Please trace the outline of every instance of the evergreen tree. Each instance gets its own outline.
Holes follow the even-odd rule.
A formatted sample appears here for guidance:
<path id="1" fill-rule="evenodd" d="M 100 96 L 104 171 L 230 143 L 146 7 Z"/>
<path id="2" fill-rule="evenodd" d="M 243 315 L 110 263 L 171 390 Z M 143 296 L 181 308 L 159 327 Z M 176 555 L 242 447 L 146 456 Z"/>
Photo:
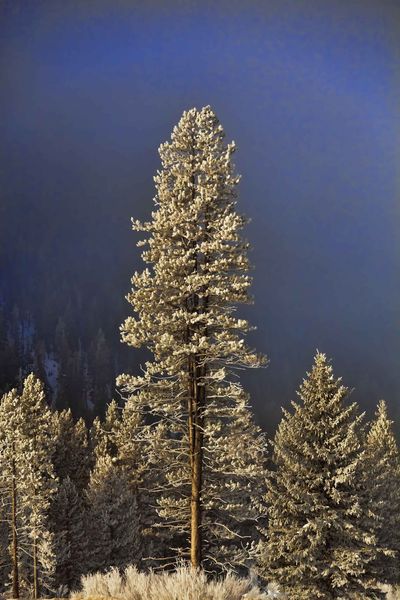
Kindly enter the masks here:
<path id="1" fill-rule="evenodd" d="M 71 591 L 77 587 L 81 577 L 87 571 L 87 554 L 89 550 L 85 525 L 86 513 L 82 495 L 68 475 L 60 484 L 51 507 L 51 522 L 55 540 L 54 545 L 55 561 L 54 586 L 56 590 L 64 590 Z"/>
<path id="2" fill-rule="evenodd" d="M 137 445 L 134 440 L 137 423 L 134 417 L 119 409 L 115 401 L 111 401 L 107 408 L 104 420 L 96 418 L 91 431 L 91 438 L 95 463 L 90 478 L 87 494 L 90 548 L 88 553 L 90 570 L 103 570 L 110 566 L 122 567 L 128 564 L 138 564 L 142 556 L 141 519 L 138 497 L 139 478 Z"/>
<path id="3" fill-rule="evenodd" d="M 348 392 L 339 379 L 334 379 L 333 371 L 324 354 L 317 353 L 313 367 L 298 392 L 301 402 L 293 404 L 293 413 L 285 411 L 273 443 L 273 470 L 270 474 L 267 490 L 268 518 L 267 540 L 263 548 L 262 564 L 267 578 L 277 581 L 282 587 L 290 600 L 328 599 L 341 598 L 373 599 L 382 597 L 378 590 L 376 579 L 371 574 L 371 564 L 378 554 L 372 523 L 376 521 L 376 515 L 366 511 L 366 491 L 363 485 L 363 472 L 365 457 L 360 426 L 362 418 L 357 412 L 357 405 L 345 403 Z"/>
<path id="4" fill-rule="evenodd" d="M 129 486 L 136 499 L 138 510 L 140 537 L 140 544 L 135 561 L 145 559 L 147 567 L 159 567 L 158 557 L 167 558 L 170 554 L 169 548 L 171 541 L 167 531 L 154 527 L 157 517 L 154 494 L 154 489 L 159 486 L 162 476 L 158 468 L 160 463 L 159 458 L 160 445 L 155 442 L 153 429 L 143 422 L 140 414 L 133 403 L 127 403 L 123 408 L 118 426 L 114 428 L 113 442 L 110 446 L 115 462 L 123 471 Z"/>
<path id="5" fill-rule="evenodd" d="M 90 478 L 87 494 L 90 544 L 88 554 L 90 571 L 103 571 L 111 567 L 123 568 L 130 564 L 137 563 L 140 558 L 140 523 L 136 496 L 130 485 L 126 472 L 119 466 L 115 462 L 109 454 L 98 456 Z"/>
<path id="6" fill-rule="evenodd" d="M 23 442 L 21 438 L 21 426 L 23 418 L 17 390 L 13 390 L 2 397 L 0 408 L 0 489 L 1 496 L 2 522 L 5 528 L 2 533 L 8 540 L 9 560 L 4 564 L 2 581 L 5 583 L 8 577 L 11 576 L 11 588 L 13 598 L 20 598 L 20 557 L 21 551 L 20 544 L 21 526 L 21 489 L 24 483 L 23 478 Z M 9 564 L 11 568 L 9 572 L 8 568 Z"/>
<path id="7" fill-rule="evenodd" d="M 14 390 L 3 397 L 0 407 L 1 492 L 5 517 L 9 529 L 11 569 L 11 584 L 13 596 L 17 598 L 21 592 L 32 593 L 35 598 L 39 598 L 39 591 L 51 588 L 54 565 L 53 540 L 49 529 L 48 516 L 50 501 L 55 489 L 55 480 L 52 463 L 53 445 L 51 423 L 51 414 L 46 404 L 42 383 L 31 374 L 25 379 L 21 395 Z"/>
<path id="8" fill-rule="evenodd" d="M 53 460 L 55 472 L 60 482 L 68 477 L 77 489 L 78 493 L 82 493 L 88 484 L 90 471 L 92 464 L 91 452 L 89 446 L 88 431 L 84 420 L 80 419 L 75 422 L 70 408 L 59 412 L 57 411 L 52 415 L 55 446 Z"/>
<path id="9" fill-rule="evenodd" d="M 111 431 L 110 424 L 113 421 L 112 436 L 109 435 L 108 444 L 109 451 L 112 455 L 117 457 L 118 464 L 122 466 L 131 478 L 132 484 L 137 485 L 140 473 L 145 467 L 143 460 L 143 452 L 140 445 L 136 439 L 138 431 L 142 433 L 142 441 L 146 441 L 144 436 L 147 434 L 147 427 L 143 427 L 140 414 L 132 404 L 126 404 L 121 411 L 114 401 L 108 406 L 105 422 L 107 429 Z"/>
<path id="10" fill-rule="evenodd" d="M 205 423 L 205 435 L 208 442 L 204 450 L 205 460 L 209 467 L 205 469 L 203 502 L 205 507 L 204 514 L 204 529 L 207 533 L 208 544 L 207 557 L 218 565 L 232 569 L 239 566 L 249 568 L 252 564 L 253 553 L 248 550 L 257 544 L 259 537 L 259 527 L 261 523 L 261 512 L 265 511 L 262 501 L 266 491 L 265 480 L 265 437 L 254 423 L 252 414 L 244 397 L 232 407 L 229 419 L 213 410 L 213 415 Z"/>
<path id="11" fill-rule="evenodd" d="M 209 525 L 211 521 L 214 469 L 221 464 L 229 464 L 229 457 L 215 456 L 209 461 L 212 449 L 221 453 L 233 451 L 230 443 L 215 443 L 212 436 L 230 436 L 230 427 L 240 436 L 241 431 L 235 422 L 236 408 L 242 405 L 245 395 L 234 373 L 235 368 L 259 366 L 264 360 L 246 346 L 243 335 L 251 329 L 248 322 L 235 316 L 236 304 L 249 302 L 248 245 L 239 234 L 246 220 L 236 212 L 236 188 L 239 181 L 231 159 L 235 146 L 224 142 L 224 132 L 211 107 L 185 112 L 172 134 L 171 142 L 162 144 L 159 149 L 163 168 L 156 176 L 156 208 L 149 223 L 133 222 L 133 229 L 150 233 L 150 238 L 138 245 L 149 244 L 141 256 L 150 267 L 132 277 L 133 290 L 127 297 L 138 316 L 126 319 L 121 329 L 123 342 L 136 347 L 146 346 L 153 352 L 154 360 L 146 363 L 145 374 L 139 377 L 125 375 L 118 377 L 118 384 L 128 393 L 135 409 L 150 414 L 154 427 L 166 427 L 164 440 L 159 436 L 154 437 L 164 448 L 158 459 L 165 486 L 158 494 L 160 525 L 169 528 L 171 537 L 176 534 L 184 540 L 183 552 L 189 552 L 192 564 L 197 567 L 204 558 L 221 562 L 213 553 L 212 534 Z M 249 491 L 246 486 L 240 500 L 235 484 L 241 477 L 245 479 L 249 471 L 248 465 L 238 465 L 243 471 L 232 474 L 227 470 L 224 491 L 228 494 L 221 506 L 238 547 L 242 546 L 241 522 L 235 524 L 238 502 L 243 507 L 249 504 Z M 253 425 L 254 473 L 257 469 L 259 431 Z M 229 496 L 234 488 L 234 511 Z M 260 463 L 258 478 L 263 470 Z"/>
<path id="12" fill-rule="evenodd" d="M 21 475 L 24 481 L 21 491 L 21 504 L 24 514 L 25 525 L 28 535 L 28 545 L 25 549 L 26 555 L 31 557 L 29 580 L 32 585 L 33 595 L 36 600 L 45 589 L 51 589 L 54 566 L 53 540 L 49 527 L 49 510 L 52 497 L 56 489 L 56 480 L 52 461 L 54 450 L 54 444 L 51 420 L 51 412 L 46 403 L 42 382 L 31 373 L 25 379 L 20 399 L 22 418 L 20 433 L 22 440 L 23 468 Z"/>
<path id="13" fill-rule="evenodd" d="M 74 422 L 71 409 L 53 413 L 53 432 L 55 443 L 53 462 L 55 472 L 59 482 L 58 489 L 52 500 L 50 512 L 50 527 L 55 539 L 54 551 L 56 565 L 54 579 L 56 589 L 60 589 L 64 586 L 68 591 L 78 584 L 81 575 L 87 572 L 87 558 L 88 544 L 86 527 L 87 515 L 85 500 L 85 491 L 88 484 L 92 460 L 88 443 L 88 432 L 83 419 Z"/>
<path id="14" fill-rule="evenodd" d="M 375 418 L 369 429 L 366 442 L 366 459 L 365 470 L 366 484 L 369 490 L 369 505 L 378 516 L 375 530 L 377 538 L 377 545 L 385 551 L 379 553 L 371 568 L 377 579 L 386 584 L 397 585 L 400 581 L 400 458 L 398 448 L 392 427 L 393 422 L 389 418 L 386 404 L 382 399 L 378 405 Z"/>
<path id="15" fill-rule="evenodd" d="M 113 458 L 115 458 L 118 452 L 116 440 L 121 424 L 122 411 L 114 400 L 108 404 L 104 418 L 96 417 L 91 428 L 91 444 L 95 460 L 101 456 L 109 455 Z"/>

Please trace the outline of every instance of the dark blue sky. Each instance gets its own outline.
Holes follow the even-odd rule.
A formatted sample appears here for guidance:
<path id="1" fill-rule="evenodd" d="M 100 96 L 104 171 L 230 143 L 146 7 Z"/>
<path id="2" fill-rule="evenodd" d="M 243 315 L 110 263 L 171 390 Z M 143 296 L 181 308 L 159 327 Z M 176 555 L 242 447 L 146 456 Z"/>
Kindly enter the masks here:
<path id="1" fill-rule="evenodd" d="M 85 279 L 104 308 L 104 318 L 117 323 L 130 311 L 122 302 L 132 272 L 140 267 L 135 234 L 130 232 L 130 217 L 147 218 L 152 210 L 153 176 L 159 165 L 157 146 L 167 139 L 184 109 L 209 104 L 215 109 L 229 138 L 237 142 L 236 164 L 243 177 L 240 187 L 240 209 L 253 220 L 246 233 L 253 246 L 255 306 L 245 311 L 259 328 L 253 342 L 271 358 L 268 369 L 246 376 L 258 417 L 268 430 L 279 418 L 279 406 L 289 403 L 317 348 L 333 358 L 335 369 L 349 387 L 355 387 L 354 397 L 368 410 L 382 397 L 389 401 L 393 417 L 399 417 L 400 383 L 399 110 L 400 8 L 389 2 L 271 0 L 238 2 L 51 2 L 3 2 L 0 9 L 0 174 L 5 216 L 11 227 L 23 230 L 59 278 Z M 7 285 L 23 275 L 35 273 L 36 251 L 16 265 Z M 35 274 L 38 293 L 46 293 L 44 270 Z M 136 369 L 136 352 L 132 350 L 132 369 Z"/>

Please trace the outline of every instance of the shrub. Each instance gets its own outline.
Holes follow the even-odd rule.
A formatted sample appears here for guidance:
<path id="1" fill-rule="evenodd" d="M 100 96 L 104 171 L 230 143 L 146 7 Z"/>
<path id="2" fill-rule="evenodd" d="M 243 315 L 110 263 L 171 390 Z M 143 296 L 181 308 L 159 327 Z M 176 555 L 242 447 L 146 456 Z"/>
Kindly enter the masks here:
<path id="1" fill-rule="evenodd" d="M 96 573 L 82 577 L 82 589 L 80 593 L 74 596 L 75 600 L 95 600 L 111 598 L 115 600 L 269 600 L 283 598 L 275 587 L 271 586 L 265 593 L 247 579 L 241 579 L 232 574 L 227 574 L 224 579 L 208 580 L 204 570 L 194 570 L 185 565 L 180 565 L 174 573 L 151 571 L 147 573 L 140 572 L 135 566 L 130 566 L 122 573 L 114 568 L 105 573 Z"/>

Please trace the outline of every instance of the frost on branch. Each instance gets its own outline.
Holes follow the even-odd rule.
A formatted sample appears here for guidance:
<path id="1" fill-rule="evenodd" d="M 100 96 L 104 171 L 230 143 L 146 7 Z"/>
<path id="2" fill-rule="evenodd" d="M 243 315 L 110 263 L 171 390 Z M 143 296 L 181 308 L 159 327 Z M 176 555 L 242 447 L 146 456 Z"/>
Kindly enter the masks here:
<path id="1" fill-rule="evenodd" d="M 134 347 L 144 346 L 152 350 L 153 360 L 147 363 L 142 376 L 120 375 L 117 383 L 129 397 L 129 403 L 142 413 L 150 416 L 148 438 L 158 445 L 148 452 L 151 471 L 161 474 L 152 491 L 159 516 L 158 527 L 167 530 L 171 540 L 170 554 L 186 557 L 191 544 L 192 564 L 198 564 L 202 557 L 214 568 L 229 568 L 247 564 L 250 539 L 255 540 L 259 509 L 254 499 L 263 485 L 264 438 L 254 423 L 238 375 L 238 369 L 260 367 L 266 360 L 246 345 L 244 336 L 251 328 L 247 321 L 236 316 L 237 304 L 252 302 L 247 290 L 251 283 L 247 253 L 248 245 L 240 233 L 247 220 L 236 212 L 238 177 L 232 161 L 235 144 L 225 144 L 223 128 L 210 107 L 186 111 L 172 133 L 171 140 L 159 146 L 162 168 L 155 177 L 156 189 L 155 206 L 150 223 L 133 222 L 133 229 L 147 233 L 142 257 L 147 267 L 132 277 L 132 289 L 127 298 L 134 311 L 121 327 L 122 341 Z"/>

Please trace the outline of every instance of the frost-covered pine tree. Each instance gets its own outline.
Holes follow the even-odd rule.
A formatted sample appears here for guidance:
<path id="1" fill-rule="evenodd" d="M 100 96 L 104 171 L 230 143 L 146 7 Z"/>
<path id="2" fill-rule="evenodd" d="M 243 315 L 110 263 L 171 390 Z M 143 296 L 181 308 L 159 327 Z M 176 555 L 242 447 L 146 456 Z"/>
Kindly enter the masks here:
<path id="1" fill-rule="evenodd" d="M 53 469 L 52 460 L 54 449 L 51 422 L 51 414 L 45 400 L 43 384 L 31 373 L 24 381 L 21 395 L 15 390 L 4 396 L 0 406 L 1 472 L 1 489 L 4 514 L 9 527 L 10 542 L 11 574 L 11 584 L 13 596 L 19 598 L 19 593 L 30 591 L 35 598 L 39 597 L 40 588 L 43 591 L 51 586 L 54 567 L 53 541 L 48 522 L 50 501 L 55 490 L 56 480 Z"/>
<path id="2" fill-rule="evenodd" d="M 22 420 L 20 432 L 22 440 L 23 466 L 23 485 L 21 489 L 21 504 L 23 511 L 28 540 L 25 549 L 26 555 L 30 557 L 29 580 L 32 585 L 33 598 L 38 598 L 43 591 L 51 589 L 53 575 L 55 566 L 53 540 L 49 525 L 49 510 L 52 497 L 56 490 L 57 481 L 53 466 L 54 442 L 51 419 L 52 415 L 46 401 L 42 382 L 31 373 L 24 381 L 22 392 L 19 399 L 22 413 Z"/>
<path id="3" fill-rule="evenodd" d="M 73 481 L 68 475 L 61 482 L 51 506 L 51 524 L 54 535 L 55 568 L 54 579 L 54 589 L 71 591 L 77 588 L 81 577 L 87 570 L 87 555 L 89 551 L 86 528 L 86 513 L 82 493 L 79 493 Z"/>
<path id="4" fill-rule="evenodd" d="M 75 423 L 70 409 L 53 413 L 53 431 L 55 446 L 53 457 L 54 470 L 58 480 L 57 490 L 52 499 L 50 511 L 50 528 L 54 536 L 54 548 L 56 564 L 54 578 L 55 589 L 59 591 L 63 587 L 70 590 L 79 583 L 80 576 L 87 572 L 87 560 L 88 542 L 86 528 L 86 520 L 85 492 L 89 479 L 91 463 L 92 461 L 88 443 L 88 432 L 84 420 L 80 419 Z"/>
<path id="5" fill-rule="evenodd" d="M 236 369 L 260 366 L 264 360 L 246 345 L 243 337 L 250 329 L 248 322 L 236 316 L 237 304 L 249 302 L 248 243 L 241 238 L 241 231 L 246 221 L 236 210 L 236 191 L 239 178 L 235 173 L 232 157 L 236 145 L 225 143 L 223 129 L 211 107 L 186 111 L 172 133 L 171 141 L 159 146 L 162 168 L 155 177 L 157 192 L 152 220 L 147 223 L 133 222 L 133 229 L 147 232 L 150 238 L 138 244 L 148 246 L 141 256 L 150 267 L 132 277 L 133 289 L 127 297 L 136 314 L 125 321 L 121 328 L 123 342 L 136 347 L 145 346 L 153 352 L 153 360 L 146 363 L 144 375 L 137 377 L 122 374 L 117 381 L 137 411 L 150 415 L 152 425 L 161 435 L 153 436 L 159 447 L 153 452 L 161 477 L 156 492 L 160 519 L 158 525 L 166 528 L 172 538 L 177 537 L 184 556 L 189 554 L 193 566 L 198 566 L 204 559 L 228 565 L 233 558 L 215 550 L 224 548 L 227 536 L 231 547 L 243 548 L 248 540 L 241 536 L 244 523 L 254 522 L 258 516 L 252 496 L 262 475 L 262 436 L 249 416 L 245 431 L 240 428 L 241 412 L 245 411 L 245 395 L 238 379 Z M 237 446 L 242 447 L 251 438 L 252 453 L 244 453 L 233 472 L 230 462 L 236 460 L 231 435 L 236 435 Z M 218 523 L 212 517 L 218 493 L 220 497 Z"/>
<path id="6" fill-rule="evenodd" d="M 80 494 L 86 487 L 88 483 L 90 470 L 92 461 L 90 447 L 89 449 L 88 431 L 85 423 L 82 418 L 75 422 L 70 409 L 59 411 L 55 411 L 52 415 L 55 446 L 53 458 L 54 470 L 60 482 L 69 477 Z"/>
<path id="7" fill-rule="evenodd" d="M 398 448 L 392 427 L 393 423 L 389 418 L 386 404 L 382 399 L 378 405 L 375 417 L 368 431 L 366 442 L 366 453 L 365 470 L 366 484 L 369 490 L 369 505 L 378 516 L 375 530 L 377 538 L 377 545 L 383 550 L 371 565 L 372 571 L 381 582 L 392 585 L 397 585 L 400 581 L 400 460 Z"/>
<path id="8" fill-rule="evenodd" d="M 285 411 L 273 443 L 273 469 L 267 483 L 268 524 L 267 539 L 263 548 L 261 563 L 267 578 L 280 584 L 290 600 L 350 598 L 371 599 L 380 598 L 376 580 L 371 575 L 371 563 L 377 555 L 376 540 L 371 525 L 375 518 L 375 514 L 366 514 L 366 491 L 363 484 L 364 453 L 361 426 L 362 415 L 358 414 L 357 405 L 345 403 L 349 392 L 335 376 L 324 354 L 318 352 L 311 371 L 303 382 L 298 393 L 301 402 L 293 403 L 293 412 Z"/>
<path id="9" fill-rule="evenodd" d="M 160 546 L 163 542 L 163 536 L 159 532 L 155 533 L 152 527 L 156 517 L 153 495 L 149 492 L 156 484 L 158 476 L 153 470 L 151 465 L 150 456 L 153 447 L 151 441 L 151 433 L 148 426 L 143 423 L 140 413 L 132 403 L 127 403 L 120 413 L 120 420 L 115 423 L 113 434 L 108 443 L 114 457 L 114 462 L 123 472 L 132 494 L 134 495 L 137 506 L 137 512 L 136 519 L 139 518 L 138 526 L 140 531 L 136 556 L 132 558 L 132 562 L 138 563 L 142 558 L 154 555 L 154 545 Z M 147 562 L 147 566 L 155 566 L 155 564 Z"/>
<path id="10" fill-rule="evenodd" d="M 265 459 L 265 437 L 254 424 L 252 415 L 247 403 L 247 398 L 236 399 L 234 404 L 227 403 L 222 410 L 214 406 L 213 413 L 205 422 L 205 435 L 207 442 L 204 448 L 204 459 L 207 466 L 204 470 L 203 496 L 204 510 L 204 528 L 207 538 L 207 556 L 210 562 L 225 569 L 246 568 L 251 567 L 253 554 L 251 550 L 256 544 L 259 538 L 260 510 L 262 511 L 262 499 L 265 493 L 264 463 Z M 231 414 L 227 421 L 222 414 L 227 408 Z"/>
<path id="11" fill-rule="evenodd" d="M 116 438 L 121 425 L 122 412 L 115 401 L 113 399 L 107 406 L 104 419 L 97 417 L 94 419 L 90 434 L 91 445 L 93 454 L 95 460 L 102 456 L 108 455 L 115 459 L 118 452 Z"/>
<path id="12" fill-rule="evenodd" d="M 22 413 L 17 390 L 13 390 L 3 396 L 0 405 L 0 484 L 2 525 L 5 531 L 2 529 L 2 537 L 8 540 L 9 561 L 4 564 L 10 564 L 10 571 L 5 565 L 2 571 L 2 579 L 4 586 L 8 587 L 6 581 L 11 578 L 11 590 L 13 598 L 20 598 L 20 536 L 22 532 L 20 497 L 23 484 L 23 464 L 22 441 L 20 436 L 22 419 Z"/>
<path id="13" fill-rule="evenodd" d="M 134 440 L 136 417 L 128 419 L 124 410 L 123 412 L 113 400 L 108 406 L 103 420 L 96 418 L 91 431 L 91 441 L 95 463 L 91 474 L 87 492 L 88 518 L 90 547 L 88 553 L 91 570 L 103 570 L 110 566 L 121 568 L 129 564 L 138 564 L 141 558 L 141 518 L 138 501 L 138 486 L 137 449 Z"/>
<path id="14" fill-rule="evenodd" d="M 130 564 L 136 564 L 140 555 L 140 523 L 137 498 L 129 483 L 129 479 L 126 472 L 118 466 L 110 455 L 106 454 L 97 457 L 95 466 L 91 474 L 87 493 L 90 547 L 88 553 L 90 571 L 103 571 L 111 567 L 123 568 Z"/>

